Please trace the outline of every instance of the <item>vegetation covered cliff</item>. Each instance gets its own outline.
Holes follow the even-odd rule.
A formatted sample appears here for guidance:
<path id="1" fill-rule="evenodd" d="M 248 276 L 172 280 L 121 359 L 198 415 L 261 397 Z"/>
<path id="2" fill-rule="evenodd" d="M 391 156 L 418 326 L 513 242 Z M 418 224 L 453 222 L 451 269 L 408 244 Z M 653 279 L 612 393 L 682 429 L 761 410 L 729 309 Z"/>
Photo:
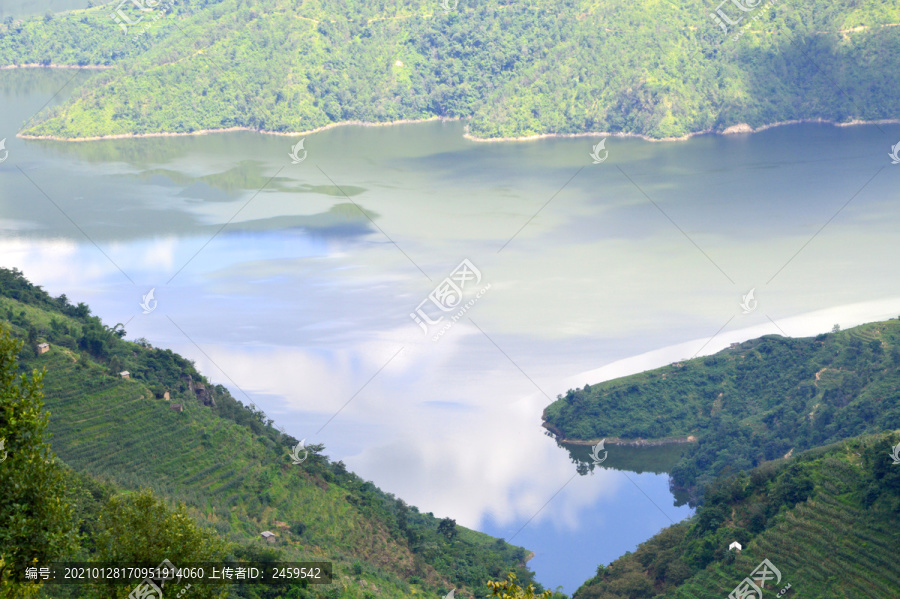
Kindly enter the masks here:
<path id="1" fill-rule="evenodd" d="M 614 0 L 540 0 L 531 3 L 418 0 L 284 2 L 280 0 L 183 0 L 172 2 L 108 4 L 90 9 L 0 23 L 0 65 L 107 65 L 60 105 L 25 125 L 22 134 L 68 138 L 172 132 L 181 133 L 238 127 L 277 132 L 302 132 L 344 121 L 385 122 L 438 117 L 467 119 L 474 137 L 493 138 L 592 132 L 630 133 L 662 138 L 747 124 L 753 127 L 796 119 L 822 119 L 840 122 L 899 118 L 895 91 L 900 88 L 896 59 L 900 52 L 900 4 L 873 0 L 826 2 L 724 2 L 690 0 L 680 3 Z"/>
<path id="2" fill-rule="evenodd" d="M 900 538 L 900 468 L 892 457 L 892 447 L 900 444 L 900 433 L 894 432 L 858 437 L 764 464 L 754 469 L 719 480 L 708 489 L 704 503 L 691 519 L 669 527 L 639 546 L 636 551 L 598 568 L 596 576 L 589 580 L 574 594 L 573 599 L 708 599 L 728 597 L 766 559 L 774 568 L 762 588 L 764 597 L 891 599 L 900 596 L 900 570 L 893 555 Z M 741 548 L 728 549 L 736 541 Z M 756 593 L 738 596 L 758 597 Z"/>
<path id="3" fill-rule="evenodd" d="M 789 338 L 773 335 L 741 343 L 717 354 L 569 391 L 544 410 L 546 426 L 566 439 L 593 440 L 610 437 L 651 439 L 696 435 L 698 442 L 683 445 L 684 455 L 671 474 L 675 486 L 697 490 L 721 475 L 747 470 L 769 460 L 862 434 L 894 429 L 900 422 L 900 321 L 894 319 L 809 338 Z"/>

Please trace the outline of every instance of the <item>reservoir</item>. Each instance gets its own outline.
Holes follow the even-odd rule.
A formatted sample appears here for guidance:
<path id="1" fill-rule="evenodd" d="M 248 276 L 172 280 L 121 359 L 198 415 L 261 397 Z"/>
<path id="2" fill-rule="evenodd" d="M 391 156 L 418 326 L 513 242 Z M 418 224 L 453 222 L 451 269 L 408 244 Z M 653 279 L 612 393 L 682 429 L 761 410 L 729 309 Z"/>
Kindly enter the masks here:
<path id="1" fill-rule="evenodd" d="M 560 446 L 541 426 L 541 411 L 567 389 L 717 351 L 731 343 L 768 334 L 805 336 L 900 314 L 895 258 L 900 244 L 900 165 L 891 165 L 890 148 L 900 140 L 900 126 L 800 124 L 733 136 L 702 135 L 677 143 L 608 136 L 600 153 L 594 150 L 604 135 L 523 142 L 481 143 L 464 138 L 464 122 L 431 122 L 378 127 L 346 126 L 306 135 L 284 136 L 245 132 L 80 142 L 17 139 L 15 132 L 43 106 L 61 101 L 95 73 L 20 69 L 0 71 L 0 135 L 9 154 L 0 165 L 0 266 L 17 268 L 52 294 L 87 303 L 108 324 L 124 323 L 128 336 L 180 352 L 244 403 L 254 403 L 293 437 L 326 446 L 325 454 L 411 504 L 534 551 L 530 565 L 543 585 L 571 593 L 596 570 L 692 511 L 670 492 L 667 475 L 682 446 L 639 448 L 607 444 L 608 459 L 580 475 L 578 466 L 591 464 L 590 447 Z"/>

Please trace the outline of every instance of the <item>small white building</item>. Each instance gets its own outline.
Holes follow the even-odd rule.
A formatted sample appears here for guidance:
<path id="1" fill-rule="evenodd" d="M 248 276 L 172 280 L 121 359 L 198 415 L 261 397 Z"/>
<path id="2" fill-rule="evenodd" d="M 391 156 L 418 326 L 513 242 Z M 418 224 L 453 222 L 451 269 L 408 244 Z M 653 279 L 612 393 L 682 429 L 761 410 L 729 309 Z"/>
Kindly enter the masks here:
<path id="1" fill-rule="evenodd" d="M 263 538 L 268 542 L 275 542 L 276 538 L 276 535 L 270 531 L 262 531 L 264 532 L 260 533 Z"/>
<path id="2" fill-rule="evenodd" d="M 735 550 L 739 552 L 742 550 L 742 545 L 736 541 L 734 541 L 729 545 L 728 549 L 731 550 Z"/>
<path id="3" fill-rule="evenodd" d="M 121 371 L 119 374 L 120 377 L 124 379 L 130 379 L 130 375 L 129 371 Z"/>
<path id="4" fill-rule="evenodd" d="M 48 343 L 41 343 L 37 345 L 37 349 L 39 354 L 47 353 L 48 352 L 50 348 Z"/>

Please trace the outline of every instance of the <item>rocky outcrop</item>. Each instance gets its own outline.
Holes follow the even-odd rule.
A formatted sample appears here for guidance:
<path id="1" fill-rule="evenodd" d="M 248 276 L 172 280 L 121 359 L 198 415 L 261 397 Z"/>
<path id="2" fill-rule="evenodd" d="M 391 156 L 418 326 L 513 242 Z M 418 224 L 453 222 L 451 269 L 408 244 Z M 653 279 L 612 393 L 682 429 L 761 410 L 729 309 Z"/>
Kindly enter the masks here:
<path id="1" fill-rule="evenodd" d="M 193 385 L 193 391 L 202 405 L 210 407 L 215 407 L 216 405 L 214 399 L 203 383 L 199 382 Z"/>
<path id="2" fill-rule="evenodd" d="M 206 387 L 204 383 L 200 382 L 193 382 L 192 376 L 189 373 L 182 376 L 186 383 L 189 393 L 195 395 L 200 403 L 205 406 L 212 407 L 216 407 L 216 404 L 213 395 Z"/>

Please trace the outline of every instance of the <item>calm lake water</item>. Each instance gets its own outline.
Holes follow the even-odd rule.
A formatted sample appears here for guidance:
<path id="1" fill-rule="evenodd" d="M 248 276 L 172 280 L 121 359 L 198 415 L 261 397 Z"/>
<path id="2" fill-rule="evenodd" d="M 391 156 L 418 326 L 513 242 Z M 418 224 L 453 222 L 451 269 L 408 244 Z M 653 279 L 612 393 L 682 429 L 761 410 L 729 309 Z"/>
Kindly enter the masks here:
<path id="1" fill-rule="evenodd" d="M 80 143 L 20 140 L 14 134 L 44 103 L 61 101 L 91 72 L 0 71 L 0 133 L 10 154 L 0 165 L 0 265 L 19 268 L 50 292 L 88 303 L 107 323 L 127 322 L 128 339 L 142 337 L 194 359 L 201 370 L 244 402 L 253 401 L 295 437 L 326 444 L 326 454 L 420 508 L 522 545 L 536 552 L 531 564 L 544 586 L 572 592 L 597 569 L 691 511 L 676 505 L 665 476 L 681 447 L 647 450 L 610 446 L 608 463 L 580 477 L 573 460 L 586 459 L 586 448 L 563 449 L 540 428 L 542 409 L 565 390 L 720 349 L 730 343 L 765 334 L 807 335 L 900 314 L 896 259 L 900 238 L 900 165 L 892 165 L 887 153 L 900 138 L 898 126 L 835 127 L 815 124 L 776 128 L 754 135 L 697 137 L 685 142 L 658 143 L 609 137 L 606 160 L 595 165 L 589 153 L 600 137 L 550 139 L 521 143 L 478 143 L 465 140 L 461 123 L 338 128 L 306 137 L 296 165 L 289 154 L 298 137 L 238 133 Z M 452 304 L 456 296 L 433 294 L 453 272 L 464 285 L 465 312 L 455 322 L 428 297 Z M 424 316 L 440 322 L 423 330 L 411 317 L 420 306 Z M 740 301 L 752 289 L 755 303 L 745 314 Z M 146 314 L 140 303 L 152 288 L 155 302 Z"/>
<path id="2" fill-rule="evenodd" d="M 4 19 L 10 17 L 17 19 L 27 16 L 36 15 L 42 15 L 48 12 L 55 13 L 68 10 L 88 8 L 91 5 L 98 5 L 102 3 L 98 2 L 91 2 L 88 0 L 0 0 L 0 19 Z"/>

